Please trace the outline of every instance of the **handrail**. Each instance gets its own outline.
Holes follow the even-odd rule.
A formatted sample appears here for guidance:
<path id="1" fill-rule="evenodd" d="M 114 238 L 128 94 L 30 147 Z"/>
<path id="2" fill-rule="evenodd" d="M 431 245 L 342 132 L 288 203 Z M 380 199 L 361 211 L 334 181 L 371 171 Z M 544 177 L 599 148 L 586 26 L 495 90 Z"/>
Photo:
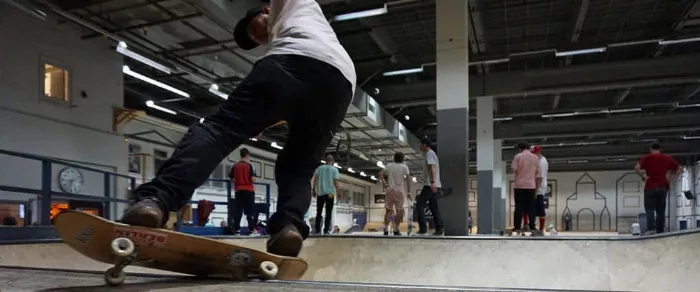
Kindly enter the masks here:
<path id="1" fill-rule="evenodd" d="M 85 201 L 90 201 L 103 203 L 104 218 L 113 219 L 111 213 L 113 212 L 111 203 L 132 203 L 134 200 L 126 199 L 116 198 L 115 191 L 115 183 L 116 178 L 126 178 L 128 181 L 128 189 L 133 190 L 136 188 L 136 183 L 140 178 L 133 176 L 76 164 L 58 158 L 54 158 L 40 155 L 0 149 L 0 155 L 6 155 L 41 162 L 41 167 L 39 175 L 41 181 L 39 188 L 29 188 L 25 187 L 0 184 L 0 191 L 5 191 L 32 195 L 36 195 L 38 200 L 37 204 L 38 210 L 37 215 L 40 225 L 45 226 L 51 226 L 50 210 L 51 210 L 52 197 L 75 199 Z M 95 196 L 54 191 L 52 179 L 53 173 L 53 164 L 68 166 L 102 175 L 103 183 L 102 196 Z M 234 188 L 234 183 L 228 179 L 208 179 L 206 181 L 219 182 L 225 185 L 227 202 L 231 201 Z M 271 185 L 268 183 L 254 182 L 254 185 L 265 187 L 265 205 L 269 207 L 264 213 L 267 221 L 269 214 Z M 227 217 L 227 221 L 231 221 L 232 212 L 228 212 Z M 181 224 L 181 218 L 178 218 L 178 228 Z"/>
<path id="2" fill-rule="evenodd" d="M 62 160 L 58 158 L 54 158 L 33 154 L 24 153 L 0 149 L 0 154 L 2 154 L 34 160 L 39 161 L 48 161 L 59 164 L 76 168 L 88 171 L 98 172 L 99 173 L 112 175 L 117 177 L 128 178 L 135 178 L 133 176 L 118 173 L 80 165 Z"/>

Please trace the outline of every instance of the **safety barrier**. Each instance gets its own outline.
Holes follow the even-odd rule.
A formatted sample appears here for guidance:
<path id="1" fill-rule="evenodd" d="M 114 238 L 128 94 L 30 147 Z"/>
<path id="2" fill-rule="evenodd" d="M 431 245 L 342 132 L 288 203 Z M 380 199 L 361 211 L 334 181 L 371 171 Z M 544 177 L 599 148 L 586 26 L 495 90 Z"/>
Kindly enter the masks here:
<path id="1" fill-rule="evenodd" d="M 65 201 L 87 203 L 100 209 L 102 217 L 113 220 L 117 219 L 122 214 L 116 214 L 118 211 L 117 204 L 132 204 L 133 200 L 124 198 L 128 192 L 136 188 L 139 178 L 126 174 L 122 174 L 59 159 L 38 155 L 0 149 L 0 157 L 15 159 L 19 158 L 20 162 L 5 161 L 4 165 L 0 166 L 6 178 L 0 179 L 0 194 L 20 194 L 10 199 L 8 195 L 0 196 L 0 203 L 8 203 L 17 204 L 22 210 L 25 219 L 22 226 L 36 225 L 50 227 L 52 203 L 58 201 Z M 54 189 L 55 166 L 73 168 L 90 174 L 92 178 L 97 178 L 91 181 L 93 187 L 91 191 L 73 193 Z M 13 171 L 23 172 L 21 165 L 41 165 L 38 172 L 39 181 L 18 185 L 6 176 Z M 266 183 L 254 183 L 265 189 L 265 196 L 263 212 L 266 220 L 269 216 L 271 185 Z M 213 203 L 226 205 L 231 201 L 233 187 L 231 182 L 227 180 L 210 179 L 210 181 L 218 181 L 223 183 L 227 201 Z M 31 181 L 36 175 L 32 173 L 13 173 L 17 177 L 27 178 Z M 33 238 L 32 231 L 28 229 L 27 236 Z M 178 227 L 183 227 L 180 218 L 178 218 Z M 230 223 L 231 212 L 227 212 L 227 216 Z M 26 228 L 36 231 L 40 228 Z M 12 234 L 19 234 L 15 229 Z M 189 202 L 196 205 L 198 201 Z M 18 241 L 23 238 L 13 238 Z M 118 195 L 121 191 L 124 194 Z M 32 220 L 36 216 L 36 221 Z"/>

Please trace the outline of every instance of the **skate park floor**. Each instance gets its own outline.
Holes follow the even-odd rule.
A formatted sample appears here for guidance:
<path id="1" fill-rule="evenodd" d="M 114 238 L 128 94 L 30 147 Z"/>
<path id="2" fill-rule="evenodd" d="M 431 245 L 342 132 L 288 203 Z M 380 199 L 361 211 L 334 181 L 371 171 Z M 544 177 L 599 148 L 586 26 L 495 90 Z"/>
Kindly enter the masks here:
<path id="1" fill-rule="evenodd" d="M 594 237 L 564 236 L 542 237 L 498 237 L 494 236 L 438 237 L 327 236 L 309 238 L 305 243 L 301 256 L 309 262 L 309 269 L 300 282 L 235 283 L 224 279 L 196 280 L 190 277 L 145 268 L 129 267 L 126 272 L 146 274 L 127 276 L 126 285 L 116 290 L 141 291 L 154 290 L 175 291 L 324 291 L 521 291 L 691 291 L 700 285 L 700 279 L 694 276 L 700 272 L 700 256 L 693 248 L 700 239 L 700 232 L 685 231 L 646 237 L 622 237 L 606 236 Z M 87 259 L 59 241 L 30 244 L 0 244 L 0 290 L 9 287 L 33 291 L 99 291 L 106 288 L 101 273 L 110 266 Z M 220 240 L 264 249 L 265 237 L 249 238 L 224 238 Z"/>

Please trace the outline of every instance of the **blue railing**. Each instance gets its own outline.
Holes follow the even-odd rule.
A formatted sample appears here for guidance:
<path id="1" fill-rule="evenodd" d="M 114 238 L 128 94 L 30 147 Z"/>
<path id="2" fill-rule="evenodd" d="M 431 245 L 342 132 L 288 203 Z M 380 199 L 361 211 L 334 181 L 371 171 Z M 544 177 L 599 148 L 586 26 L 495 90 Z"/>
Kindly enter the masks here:
<path id="1" fill-rule="evenodd" d="M 81 200 L 103 202 L 104 218 L 111 218 L 111 202 L 131 203 L 133 201 L 124 199 L 114 198 L 112 192 L 112 186 L 111 182 L 113 177 L 128 179 L 132 190 L 136 185 L 136 179 L 131 176 L 102 170 L 38 155 L 5 150 L 0 149 L 0 154 L 41 162 L 40 181 L 40 188 L 30 188 L 7 185 L 0 185 L 0 191 L 4 191 L 23 194 L 32 194 L 38 196 L 39 203 L 38 224 L 44 226 L 51 226 L 51 221 L 50 214 L 52 199 L 55 196 L 66 197 Z M 52 188 L 52 167 L 54 164 L 61 165 L 92 172 L 103 175 L 103 197 L 84 195 L 55 191 Z"/>
<path id="2" fill-rule="evenodd" d="M 38 188 L 4 184 L 0 184 L 0 191 L 36 196 L 38 213 L 37 218 L 38 225 L 51 226 L 51 208 L 53 200 L 58 198 L 79 201 L 102 202 L 103 218 L 114 220 L 118 216 L 112 216 L 112 203 L 122 203 L 131 204 L 134 200 L 117 198 L 115 189 L 117 179 L 126 179 L 130 190 L 136 189 L 137 178 L 132 176 L 103 170 L 53 158 L 43 156 L 0 149 L 0 154 L 24 159 L 30 161 L 41 162 L 41 167 L 39 172 L 40 183 Z M 102 196 L 70 193 L 53 190 L 52 180 L 53 176 L 52 165 L 60 165 L 95 173 L 102 176 Z M 265 188 L 265 207 L 263 213 L 267 221 L 269 217 L 271 185 L 266 183 L 255 183 Z M 227 202 L 213 202 L 220 205 L 231 201 L 233 185 L 229 180 L 210 179 L 210 181 L 223 183 L 225 187 Z M 12 200 L 20 202 L 25 202 L 27 206 L 32 206 L 34 198 L 24 200 Z M 227 218 L 229 223 L 233 213 L 228 210 Z M 178 227 L 181 227 L 181 218 L 178 218 Z M 24 217 L 32 220 L 33 215 L 28 216 Z M 29 215 L 37 210 L 29 210 Z M 5 168 L 11 168 L 11 165 L 5 165 Z M 26 173 L 27 177 L 35 174 Z M 196 205 L 198 201 L 189 202 Z"/>

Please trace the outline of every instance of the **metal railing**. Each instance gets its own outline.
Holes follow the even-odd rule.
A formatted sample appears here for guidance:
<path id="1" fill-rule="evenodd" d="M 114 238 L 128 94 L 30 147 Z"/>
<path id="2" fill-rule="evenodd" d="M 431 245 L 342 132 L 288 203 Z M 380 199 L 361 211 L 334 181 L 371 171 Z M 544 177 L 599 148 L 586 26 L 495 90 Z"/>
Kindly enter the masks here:
<path id="1" fill-rule="evenodd" d="M 126 179 L 128 188 L 124 192 L 135 189 L 140 178 L 129 175 L 103 170 L 58 159 L 44 156 L 0 149 L 0 154 L 29 161 L 38 162 L 42 165 L 39 172 L 40 182 L 38 187 L 29 187 L 5 184 L 0 180 L 0 191 L 23 194 L 31 197 L 26 200 L 11 200 L 31 207 L 36 199 L 38 210 L 29 210 L 24 216 L 31 219 L 34 215 L 25 216 L 32 213 L 37 211 L 37 224 L 43 226 L 50 226 L 52 202 L 57 199 L 96 202 L 102 203 L 102 217 L 112 220 L 117 219 L 112 209 L 115 203 L 131 204 L 134 200 L 118 198 L 119 190 L 116 183 L 117 179 Z M 102 193 L 79 194 L 53 190 L 53 165 L 60 165 L 94 173 L 102 177 Z M 230 180 L 210 179 L 208 181 L 223 182 L 226 194 L 227 202 L 213 202 L 217 204 L 226 204 L 232 200 L 234 186 Z M 267 221 L 269 217 L 271 186 L 267 183 L 254 183 L 264 188 L 265 192 L 264 202 L 266 206 L 263 213 Z M 228 210 L 227 218 L 229 222 L 232 215 L 232 210 Z M 192 201 L 189 203 L 197 205 L 198 201 Z M 23 175 L 30 176 L 34 174 L 27 173 Z M 8 169 L 13 166 L 4 165 Z"/>

